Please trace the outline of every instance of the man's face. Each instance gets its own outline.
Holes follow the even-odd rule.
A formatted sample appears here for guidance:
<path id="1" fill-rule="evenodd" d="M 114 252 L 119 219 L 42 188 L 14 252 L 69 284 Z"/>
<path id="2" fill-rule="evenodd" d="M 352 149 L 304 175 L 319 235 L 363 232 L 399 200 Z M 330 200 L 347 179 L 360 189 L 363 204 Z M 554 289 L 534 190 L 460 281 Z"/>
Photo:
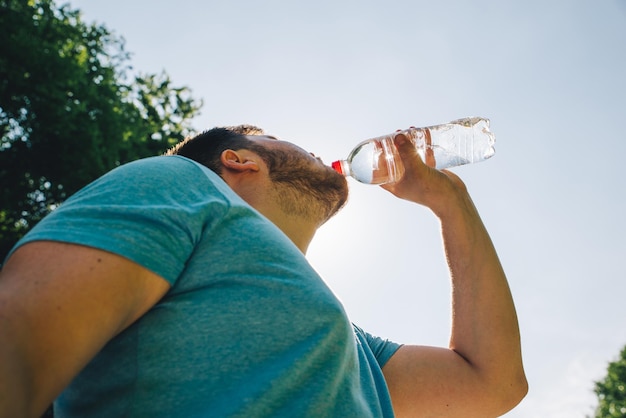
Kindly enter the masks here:
<path id="1" fill-rule="evenodd" d="M 348 192 L 348 186 L 345 177 L 326 165 L 312 154 L 293 144 L 270 136 L 260 136 L 252 135 L 247 138 L 264 149 L 259 154 L 267 165 L 270 178 L 275 185 L 279 202 L 286 213 L 318 219 L 319 223 L 323 223 L 335 214 L 347 202 Z"/>

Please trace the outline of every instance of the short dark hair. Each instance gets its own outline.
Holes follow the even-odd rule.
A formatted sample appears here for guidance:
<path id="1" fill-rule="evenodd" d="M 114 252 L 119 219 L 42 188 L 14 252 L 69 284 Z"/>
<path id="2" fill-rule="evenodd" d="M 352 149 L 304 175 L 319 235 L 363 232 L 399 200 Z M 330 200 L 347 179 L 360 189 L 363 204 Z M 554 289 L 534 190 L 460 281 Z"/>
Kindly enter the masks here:
<path id="1" fill-rule="evenodd" d="M 261 128 L 251 125 L 239 125 L 237 126 L 217 127 L 203 132 L 197 135 L 186 138 L 165 152 L 164 155 L 180 155 L 191 159 L 207 167 L 221 176 L 222 166 L 220 162 L 220 157 L 223 151 L 227 149 L 247 149 L 256 152 L 263 158 L 266 152 L 266 150 L 247 138 L 246 135 L 260 135 L 264 133 Z"/>

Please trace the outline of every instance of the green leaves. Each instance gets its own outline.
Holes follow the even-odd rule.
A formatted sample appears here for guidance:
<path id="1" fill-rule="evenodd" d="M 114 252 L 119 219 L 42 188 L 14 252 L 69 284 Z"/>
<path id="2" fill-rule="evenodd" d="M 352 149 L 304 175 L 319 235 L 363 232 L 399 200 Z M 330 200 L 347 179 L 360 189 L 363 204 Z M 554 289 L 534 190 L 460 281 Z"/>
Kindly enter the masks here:
<path id="1" fill-rule="evenodd" d="M 609 363 L 607 374 L 604 380 L 597 382 L 595 386 L 595 392 L 599 400 L 599 404 L 596 410 L 596 418 L 619 417 L 626 417 L 626 347 L 621 351 L 619 359 L 613 362 Z"/>
<path id="2" fill-rule="evenodd" d="M 104 25 L 86 25 L 81 19 L 79 11 L 69 9 L 68 5 L 57 7 L 52 0 L 0 0 L 0 173 L 0 260 L 23 233 L 75 191 L 116 166 L 135 159 L 159 154 L 191 132 L 190 120 L 199 112 L 202 103 L 192 98 L 189 88 L 174 86 L 166 73 L 130 75 L 130 55 L 125 49 L 124 40 L 113 35 Z"/>

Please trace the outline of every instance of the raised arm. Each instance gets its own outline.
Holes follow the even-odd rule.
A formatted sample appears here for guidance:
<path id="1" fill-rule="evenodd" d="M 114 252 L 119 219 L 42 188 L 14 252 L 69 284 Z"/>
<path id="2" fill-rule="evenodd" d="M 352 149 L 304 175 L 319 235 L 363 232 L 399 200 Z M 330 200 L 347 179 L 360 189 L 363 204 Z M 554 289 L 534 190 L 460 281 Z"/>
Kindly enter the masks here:
<path id="1" fill-rule="evenodd" d="M 50 403 L 86 364 L 109 340 L 136 320 L 160 299 L 169 288 L 169 284 L 158 275 L 120 256 L 88 247 L 52 242 L 42 241 L 26 244 L 13 254 L 0 272 L 0 418 L 25 417 L 39 417 Z"/>
<path id="2" fill-rule="evenodd" d="M 527 392 L 527 384 L 522 363 L 518 322 L 509 286 L 493 245 L 465 186 L 459 178 L 450 172 L 441 172 L 430 168 L 423 163 L 410 143 L 401 135 L 396 141 L 406 167 L 406 174 L 398 184 L 382 186 L 399 197 L 429 207 L 440 220 L 445 251 L 452 281 L 452 326 L 449 348 L 414 346 L 403 346 L 390 360 L 383 369 L 390 391 L 395 412 L 398 417 L 438 416 L 453 417 L 491 417 L 500 416 L 517 405 Z"/>

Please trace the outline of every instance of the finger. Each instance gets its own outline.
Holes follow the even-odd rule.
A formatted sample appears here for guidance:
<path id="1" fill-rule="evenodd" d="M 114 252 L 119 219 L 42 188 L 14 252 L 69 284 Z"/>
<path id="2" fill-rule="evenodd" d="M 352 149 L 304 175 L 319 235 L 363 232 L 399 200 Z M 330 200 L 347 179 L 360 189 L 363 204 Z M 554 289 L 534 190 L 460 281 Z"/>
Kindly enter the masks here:
<path id="1" fill-rule="evenodd" d="M 425 162 L 429 167 L 436 168 L 436 162 L 434 154 L 434 149 L 432 146 L 432 141 L 431 134 L 429 129 L 424 129 L 424 136 L 425 142 L 424 140 L 425 147 L 424 152 Z"/>
<path id="2" fill-rule="evenodd" d="M 435 168 L 436 166 L 436 161 L 434 153 L 434 149 L 431 147 L 426 147 L 425 152 L 424 150 L 425 159 L 425 163 L 430 167 Z"/>
<path id="3" fill-rule="evenodd" d="M 412 160 L 416 155 L 419 159 L 419 155 L 416 148 L 411 140 L 403 131 L 399 131 L 394 138 L 394 144 L 402 157 L 410 157 Z"/>
<path id="4" fill-rule="evenodd" d="M 404 165 L 407 170 L 414 173 L 414 175 L 425 168 L 422 158 L 413 140 L 405 132 L 399 132 L 394 138 L 394 143 Z"/>

